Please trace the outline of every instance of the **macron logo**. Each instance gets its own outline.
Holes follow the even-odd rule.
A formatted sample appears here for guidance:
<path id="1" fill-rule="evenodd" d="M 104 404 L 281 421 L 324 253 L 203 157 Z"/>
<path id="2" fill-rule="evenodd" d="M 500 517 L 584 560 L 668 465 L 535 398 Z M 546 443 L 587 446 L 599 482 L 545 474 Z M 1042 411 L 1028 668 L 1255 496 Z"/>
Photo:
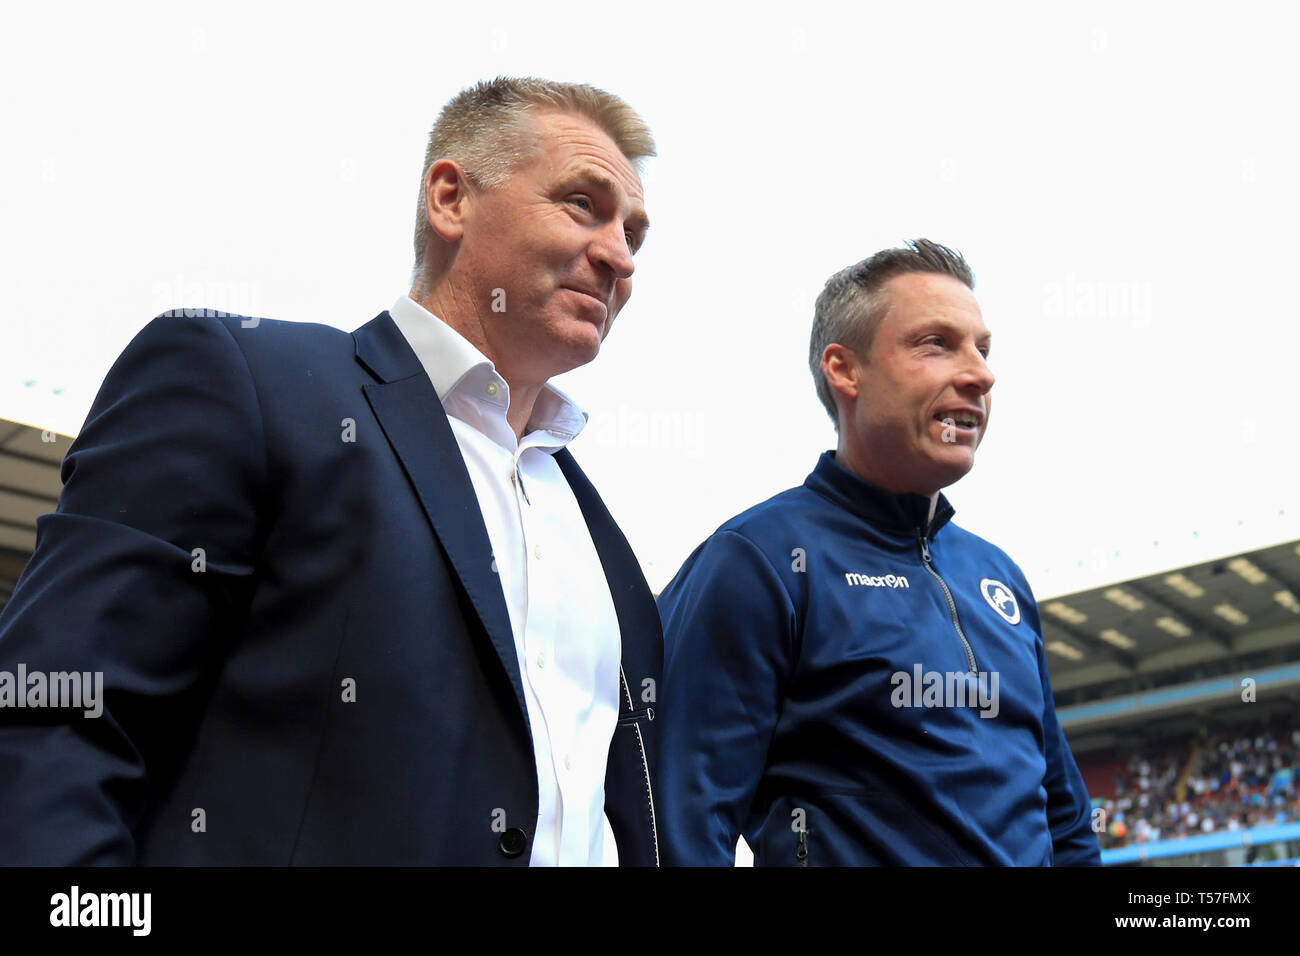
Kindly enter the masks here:
<path id="1" fill-rule="evenodd" d="M 882 576 L 876 576 L 845 572 L 846 583 L 850 586 L 859 586 L 901 588 L 910 588 L 909 582 L 905 576 L 890 574 Z"/>

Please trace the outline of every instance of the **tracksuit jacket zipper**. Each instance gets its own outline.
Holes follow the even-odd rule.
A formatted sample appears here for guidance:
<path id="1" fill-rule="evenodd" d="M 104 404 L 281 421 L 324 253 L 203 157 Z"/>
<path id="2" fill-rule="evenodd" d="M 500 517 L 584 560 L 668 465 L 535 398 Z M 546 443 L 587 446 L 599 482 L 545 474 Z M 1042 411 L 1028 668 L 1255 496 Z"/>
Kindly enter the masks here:
<path id="1" fill-rule="evenodd" d="M 968 663 L 969 669 L 972 674 L 978 673 L 973 651 L 961 627 L 955 602 L 948 587 L 931 562 L 931 554 L 926 539 L 925 530 L 917 529 L 918 548 L 924 567 L 939 585 L 946 600 L 953 626 L 960 640 Z"/>
<path id="2" fill-rule="evenodd" d="M 961 627 L 954 599 L 946 583 L 933 565 L 924 529 L 917 529 L 918 550 L 924 567 L 939 585 L 944 596 L 953 626 L 962 646 L 971 673 L 977 673 L 977 666 L 972 648 Z M 809 835 L 806 825 L 798 831 L 795 858 L 796 866 L 807 867 L 809 854 Z"/>

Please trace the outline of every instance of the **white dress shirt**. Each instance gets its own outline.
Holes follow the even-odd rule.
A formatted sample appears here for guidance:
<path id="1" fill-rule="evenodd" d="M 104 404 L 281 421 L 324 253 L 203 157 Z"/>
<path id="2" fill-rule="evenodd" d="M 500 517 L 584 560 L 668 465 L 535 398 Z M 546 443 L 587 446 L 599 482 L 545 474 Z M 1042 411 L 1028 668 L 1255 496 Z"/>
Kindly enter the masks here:
<path id="1" fill-rule="evenodd" d="M 532 866 L 617 864 L 617 850 L 604 811 L 604 777 L 618 710 L 621 635 L 607 579 L 576 499 L 553 456 L 584 428 L 588 415 L 569 398 L 548 383 L 540 393 L 522 439 L 517 439 L 506 418 L 510 389 L 493 364 L 469 341 L 406 295 L 388 311 L 427 373 L 448 418 L 473 485 L 488 534 L 509 615 L 532 735 L 539 788 L 539 804 L 530 862 Z"/>

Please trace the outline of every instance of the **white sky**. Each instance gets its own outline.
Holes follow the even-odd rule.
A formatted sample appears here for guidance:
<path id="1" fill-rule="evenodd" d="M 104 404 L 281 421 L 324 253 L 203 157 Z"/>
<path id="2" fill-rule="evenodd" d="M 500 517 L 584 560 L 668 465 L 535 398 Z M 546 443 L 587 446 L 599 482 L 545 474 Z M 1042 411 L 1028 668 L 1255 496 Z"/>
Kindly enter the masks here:
<path id="1" fill-rule="evenodd" d="M 830 273 L 879 249 L 922 235 L 961 249 L 974 266 L 983 314 L 995 336 L 993 417 L 974 473 L 948 491 L 961 524 L 1003 546 L 1024 568 L 1040 598 L 1298 537 L 1295 271 L 1300 258 L 1294 7 L 1277 4 L 1078 3 L 1066 12 L 1036 3 L 742 4 L 716 12 L 703 6 L 425 3 L 338 6 L 226 3 L 202 12 L 167 4 L 24 5 L 0 34 L 0 325 L 0 415 L 75 434 L 111 361 L 152 316 L 170 307 L 202 306 L 355 329 L 408 290 L 414 205 L 427 130 L 442 103 L 463 85 L 502 72 L 591 82 L 624 96 L 653 126 L 660 151 L 644 178 L 654 230 L 638 260 L 634 294 L 596 363 L 559 380 L 593 415 L 573 449 L 628 536 L 657 591 L 704 536 L 733 514 L 802 480 L 834 438 L 804 365 L 813 299 Z"/>

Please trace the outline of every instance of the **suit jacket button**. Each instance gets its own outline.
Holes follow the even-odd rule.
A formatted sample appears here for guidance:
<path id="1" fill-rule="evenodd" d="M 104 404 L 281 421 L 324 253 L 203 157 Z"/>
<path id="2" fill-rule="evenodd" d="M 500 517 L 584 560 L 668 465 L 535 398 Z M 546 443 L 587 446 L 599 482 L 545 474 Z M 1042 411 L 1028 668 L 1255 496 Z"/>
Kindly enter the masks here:
<path id="1" fill-rule="evenodd" d="M 514 827 L 507 830 L 499 837 L 498 847 L 501 853 L 508 858 L 513 858 L 522 854 L 527 845 L 527 836 L 521 828 Z"/>

